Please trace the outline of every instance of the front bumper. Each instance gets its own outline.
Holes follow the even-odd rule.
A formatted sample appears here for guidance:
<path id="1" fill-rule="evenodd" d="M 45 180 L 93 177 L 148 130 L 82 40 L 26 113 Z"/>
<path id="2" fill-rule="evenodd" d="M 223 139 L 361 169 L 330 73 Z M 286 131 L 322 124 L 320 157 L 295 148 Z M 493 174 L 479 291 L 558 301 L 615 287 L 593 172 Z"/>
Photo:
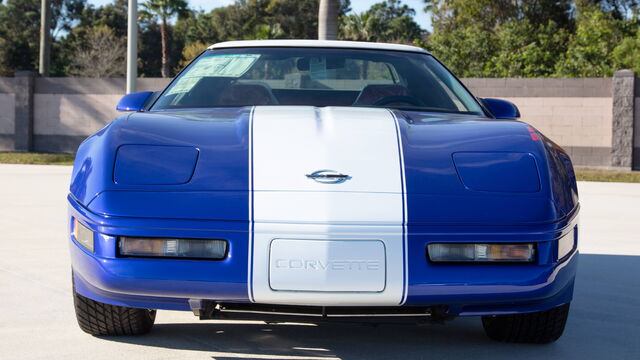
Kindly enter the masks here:
<path id="1" fill-rule="evenodd" d="M 70 198 L 70 216 L 78 218 L 95 232 L 95 253 L 90 252 L 71 239 L 71 257 L 76 291 L 83 296 L 102 302 L 122 306 L 159 309 L 190 310 L 189 299 L 201 299 L 221 303 L 249 303 L 247 259 L 248 255 L 248 223 L 232 222 L 114 218 L 103 217 L 89 212 Z M 557 223 L 516 227 L 447 227 L 447 232 L 441 226 L 432 228 L 425 226 L 418 228 L 408 227 L 408 267 L 407 296 L 403 305 L 416 307 L 443 306 L 449 315 L 479 315 L 521 313 L 545 310 L 571 301 L 577 264 L 577 251 L 560 263 L 554 260 L 554 242 L 576 224 L 576 217 L 572 216 Z M 426 244 L 434 240 L 481 241 L 502 236 L 537 243 L 539 251 L 538 264 L 431 264 L 426 259 L 425 252 Z M 121 258 L 116 255 L 117 236 L 212 237 L 229 240 L 229 256 L 222 261 L 136 258 Z M 504 231 L 496 235 L 497 228 Z"/>

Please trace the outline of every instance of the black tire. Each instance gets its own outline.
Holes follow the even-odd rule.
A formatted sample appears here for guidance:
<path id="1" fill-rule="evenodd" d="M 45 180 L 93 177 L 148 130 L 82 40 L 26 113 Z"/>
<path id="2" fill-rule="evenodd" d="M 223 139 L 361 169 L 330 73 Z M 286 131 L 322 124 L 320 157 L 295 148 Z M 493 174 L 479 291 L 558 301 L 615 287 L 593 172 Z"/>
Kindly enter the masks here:
<path id="1" fill-rule="evenodd" d="M 485 332 L 489 338 L 497 341 L 517 343 L 530 343 L 543 344 L 556 341 L 563 333 L 568 316 L 570 304 L 566 304 L 544 311 L 531 313 L 511 315 L 487 316 L 482 316 L 482 321 Z"/>
<path id="2" fill-rule="evenodd" d="M 77 320 L 80 328 L 85 332 L 92 335 L 112 336 L 119 335 L 136 335 L 148 333 L 151 329 L 154 323 L 156 314 L 156 310 L 151 310 L 118 306 L 103 303 L 81 296 L 74 291 L 74 304 Z"/>

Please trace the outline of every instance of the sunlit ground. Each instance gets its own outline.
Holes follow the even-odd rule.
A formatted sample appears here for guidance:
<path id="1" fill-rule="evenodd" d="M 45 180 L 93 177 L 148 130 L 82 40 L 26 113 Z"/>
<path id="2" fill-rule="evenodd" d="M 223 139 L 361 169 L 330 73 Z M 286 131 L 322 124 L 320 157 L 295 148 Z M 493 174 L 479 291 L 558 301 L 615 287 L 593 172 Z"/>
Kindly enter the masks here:
<path id="1" fill-rule="evenodd" d="M 72 306 L 69 259 L 66 235 L 66 203 L 70 167 L 51 166 L 0 165 L 0 225 L 2 237 L 0 253 L 0 359 L 319 359 L 640 359 L 640 311 L 640 234 L 635 227 L 640 221 L 640 184 L 631 184 L 584 182 L 579 184 L 582 206 L 580 222 L 581 253 L 575 296 L 565 334 L 558 342 L 550 345 L 527 345 L 495 343 L 486 338 L 478 318 L 460 318 L 442 325 L 417 326 L 399 325 L 315 325 L 290 323 L 273 325 L 255 322 L 200 321 L 188 312 L 159 311 L 155 327 L 149 335 L 138 337 L 98 338 L 84 334 L 77 328 Z"/>

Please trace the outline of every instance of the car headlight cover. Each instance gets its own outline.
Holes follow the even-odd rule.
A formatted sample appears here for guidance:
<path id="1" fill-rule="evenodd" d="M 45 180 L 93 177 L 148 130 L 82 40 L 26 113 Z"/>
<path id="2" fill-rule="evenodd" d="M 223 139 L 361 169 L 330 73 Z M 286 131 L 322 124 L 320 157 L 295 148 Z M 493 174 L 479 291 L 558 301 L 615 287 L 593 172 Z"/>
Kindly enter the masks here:
<path id="1" fill-rule="evenodd" d="M 433 262 L 523 262 L 530 263 L 535 261 L 535 247 L 533 243 L 511 244 L 492 244 L 470 243 L 433 243 L 428 245 L 428 253 L 429 259 Z"/>
<path id="2" fill-rule="evenodd" d="M 121 146 L 117 151 L 113 177 L 115 183 L 122 185 L 175 185 L 188 183 L 193 175 L 199 154 L 199 150 L 195 147 L 185 146 L 151 145 L 127 144 Z"/>
<path id="3" fill-rule="evenodd" d="M 94 251 L 94 232 L 85 226 L 74 217 L 73 220 L 73 236 L 79 244 L 87 249 L 92 252 Z"/>
<path id="4" fill-rule="evenodd" d="M 457 152 L 452 155 L 455 167 L 461 182 L 468 189 L 474 191 L 518 193 L 534 193 L 540 191 L 540 178 L 535 156 L 529 153 L 507 152 Z"/>
<path id="5" fill-rule="evenodd" d="M 119 254 L 124 256 L 145 257 L 167 257 L 209 259 L 222 259 L 226 256 L 227 250 L 227 241 L 215 239 L 194 239 L 160 238 L 125 237 L 119 237 Z"/>
<path id="6" fill-rule="evenodd" d="M 560 239 L 558 241 L 558 260 L 562 259 L 571 253 L 575 246 L 575 236 L 576 230 L 575 226 L 572 230 Z"/>

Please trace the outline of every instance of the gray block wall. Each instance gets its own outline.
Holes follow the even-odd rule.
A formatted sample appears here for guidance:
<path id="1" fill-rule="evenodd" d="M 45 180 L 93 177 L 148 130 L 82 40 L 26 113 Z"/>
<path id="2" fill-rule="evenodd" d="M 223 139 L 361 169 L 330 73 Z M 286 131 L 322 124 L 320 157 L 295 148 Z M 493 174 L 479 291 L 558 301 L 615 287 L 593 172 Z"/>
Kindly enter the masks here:
<path id="1" fill-rule="evenodd" d="M 501 98 L 514 102 L 521 110 L 522 120 L 531 124 L 567 151 L 578 166 L 630 169 L 640 169 L 640 83 L 633 73 L 621 71 L 613 78 L 541 79 L 503 78 L 467 78 L 462 80 L 475 96 Z M 104 79 L 92 78 L 41 78 L 32 73 L 22 73 L 12 78 L 0 78 L 0 151 L 74 152 L 81 141 L 104 126 L 116 116 L 115 106 L 125 91 L 125 79 L 119 78 Z M 154 91 L 163 89 L 171 79 L 158 78 L 139 78 L 137 85 L 138 91 Z"/>
<path id="2" fill-rule="evenodd" d="M 14 78 L 0 78 L 0 151 L 11 151 L 15 149 L 14 142 L 14 134 L 15 130 L 14 125 L 15 114 L 14 111 L 15 105 L 14 82 Z"/>
<path id="3" fill-rule="evenodd" d="M 640 81 L 636 76 L 635 82 L 635 86 L 634 111 L 634 122 L 633 129 L 634 133 L 633 137 L 632 166 L 633 170 L 640 170 Z"/>
<path id="4" fill-rule="evenodd" d="M 36 151 L 49 152 L 75 152 L 79 144 L 89 135 L 97 131 L 106 125 L 119 114 L 115 109 L 116 104 L 125 92 L 125 79 L 119 78 L 100 79 L 94 78 L 36 78 L 33 97 L 34 101 L 34 127 L 32 149 Z M 137 86 L 138 91 L 154 91 L 161 90 L 169 83 L 169 79 L 156 78 L 150 79 L 138 79 Z"/>
<path id="5" fill-rule="evenodd" d="M 611 162 L 614 167 L 626 168 L 631 169 L 633 162 L 632 156 L 633 152 L 634 130 L 635 85 L 636 74 L 628 69 L 615 72 L 613 80 L 613 117 L 612 158 Z"/>
<path id="6" fill-rule="evenodd" d="M 595 97 L 611 97 L 612 93 L 612 78 L 566 78 L 562 79 L 550 78 L 463 78 L 462 81 L 476 96 L 483 97 L 509 98 L 530 97 L 580 97 L 584 98 Z"/>
<path id="7" fill-rule="evenodd" d="M 541 78 L 467 78 L 462 80 L 469 89 L 478 97 L 502 98 L 513 102 L 520 108 L 522 120 L 532 125 L 567 151 L 575 164 L 582 166 L 601 167 L 607 168 L 612 166 L 612 151 L 613 133 L 612 110 L 613 78 L 571 78 L 563 79 Z"/>

